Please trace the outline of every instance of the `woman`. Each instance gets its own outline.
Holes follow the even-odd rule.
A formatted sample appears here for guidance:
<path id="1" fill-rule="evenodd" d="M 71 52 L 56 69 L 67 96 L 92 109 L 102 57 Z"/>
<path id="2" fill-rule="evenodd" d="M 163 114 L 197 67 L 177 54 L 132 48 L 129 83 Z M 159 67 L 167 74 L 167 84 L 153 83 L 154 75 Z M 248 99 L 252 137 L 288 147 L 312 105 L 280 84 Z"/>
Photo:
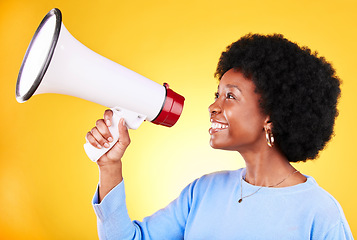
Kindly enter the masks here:
<path id="1" fill-rule="evenodd" d="M 97 162 L 100 170 L 100 182 L 93 203 L 98 219 L 98 231 L 101 239 L 347 239 L 353 239 L 350 229 L 340 206 L 336 200 L 319 186 L 312 177 L 301 174 L 289 163 L 314 159 L 332 137 L 334 121 L 337 115 L 337 101 L 340 95 L 339 80 L 330 64 L 306 47 L 302 48 L 286 39 L 281 35 L 256 35 L 248 34 L 231 45 L 222 54 L 215 74 L 220 80 L 214 103 L 209 108 L 211 122 L 210 135 L 210 145 L 214 148 L 240 152 L 246 163 L 246 168 L 233 171 L 219 172 L 203 176 L 190 184 L 183 190 L 179 197 L 163 209 L 139 222 L 129 220 L 126 207 L 121 159 L 130 142 L 128 132 L 123 121 L 119 122 L 120 141 Z M 93 146 L 106 147 L 112 140 L 109 130 L 112 113 L 107 110 L 104 115 L 104 119 L 98 120 L 95 127 L 87 135 L 87 139 Z"/>

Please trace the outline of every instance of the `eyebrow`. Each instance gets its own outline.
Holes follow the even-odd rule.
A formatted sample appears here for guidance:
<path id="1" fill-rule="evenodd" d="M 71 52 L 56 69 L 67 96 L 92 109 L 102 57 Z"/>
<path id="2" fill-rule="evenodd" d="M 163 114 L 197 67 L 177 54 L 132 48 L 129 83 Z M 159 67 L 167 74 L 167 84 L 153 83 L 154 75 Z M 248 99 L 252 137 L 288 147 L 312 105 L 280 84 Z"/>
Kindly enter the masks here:
<path id="1" fill-rule="evenodd" d="M 231 84 L 228 84 L 224 87 L 227 88 L 235 88 L 241 92 L 242 92 L 240 88 L 236 85 Z M 219 91 L 219 87 L 218 85 L 218 89 Z"/>
<path id="2" fill-rule="evenodd" d="M 240 91 L 242 90 L 236 85 L 231 84 L 227 84 L 226 87 L 231 88 L 235 88 L 239 90 Z"/>

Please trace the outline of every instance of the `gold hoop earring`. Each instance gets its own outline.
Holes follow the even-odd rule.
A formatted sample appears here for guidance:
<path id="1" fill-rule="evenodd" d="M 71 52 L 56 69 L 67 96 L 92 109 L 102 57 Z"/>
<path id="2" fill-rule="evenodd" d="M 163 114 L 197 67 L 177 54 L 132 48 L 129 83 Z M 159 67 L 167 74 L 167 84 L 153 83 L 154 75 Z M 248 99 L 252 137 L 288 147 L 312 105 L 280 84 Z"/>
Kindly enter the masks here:
<path id="1" fill-rule="evenodd" d="M 270 129 L 265 129 L 267 143 L 269 147 L 273 147 L 274 145 L 274 137 Z"/>

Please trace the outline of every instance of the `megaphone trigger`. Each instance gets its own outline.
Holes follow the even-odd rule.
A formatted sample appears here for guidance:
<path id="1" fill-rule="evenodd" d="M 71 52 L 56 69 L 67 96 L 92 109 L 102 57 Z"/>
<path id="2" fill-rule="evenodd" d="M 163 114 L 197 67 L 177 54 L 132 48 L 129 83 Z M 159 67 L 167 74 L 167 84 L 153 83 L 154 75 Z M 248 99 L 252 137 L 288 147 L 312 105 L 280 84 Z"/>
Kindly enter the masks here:
<path id="1" fill-rule="evenodd" d="M 110 127 L 109 126 L 109 130 L 113 138 L 113 141 L 109 143 L 110 147 L 108 148 L 104 148 L 100 149 L 96 148 L 89 143 L 85 143 L 84 146 L 85 151 L 88 157 L 94 162 L 95 162 L 102 156 L 111 149 L 114 145 L 119 139 L 119 131 L 118 127 L 120 119 L 124 117 L 125 123 L 127 128 L 132 129 L 136 129 L 145 121 L 146 117 L 146 116 L 137 113 L 123 108 L 121 107 L 110 108 L 113 112 L 112 123 Z"/>
<path id="2" fill-rule="evenodd" d="M 109 128 L 110 133 L 112 134 L 113 140 L 113 141 L 109 143 L 109 148 L 102 148 L 100 149 L 96 148 L 89 143 L 88 142 L 84 144 L 84 149 L 90 160 L 94 162 L 98 161 L 98 159 L 111 149 L 114 145 L 119 139 L 119 127 L 118 129 L 120 119 L 124 118 L 126 127 L 130 129 L 136 129 L 145 121 L 146 117 L 146 116 L 137 113 L 123 108 L 121 107 L 110 108 L 113 112 L 112 124 Z"/>

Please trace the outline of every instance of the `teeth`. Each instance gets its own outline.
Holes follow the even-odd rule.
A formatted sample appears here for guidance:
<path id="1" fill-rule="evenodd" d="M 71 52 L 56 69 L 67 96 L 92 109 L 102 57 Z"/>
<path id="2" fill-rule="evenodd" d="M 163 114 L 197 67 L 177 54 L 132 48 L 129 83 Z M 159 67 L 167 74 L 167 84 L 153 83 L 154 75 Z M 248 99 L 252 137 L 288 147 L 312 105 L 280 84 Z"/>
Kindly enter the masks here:
<path id="1" fill-rule="evenodd" d="M 228 125 L 217 123 L 212 123 L 211 126 L 211 128 L 216 129 L 221 128 L 219 129 L 224 129 L 228 128 Z"/>

